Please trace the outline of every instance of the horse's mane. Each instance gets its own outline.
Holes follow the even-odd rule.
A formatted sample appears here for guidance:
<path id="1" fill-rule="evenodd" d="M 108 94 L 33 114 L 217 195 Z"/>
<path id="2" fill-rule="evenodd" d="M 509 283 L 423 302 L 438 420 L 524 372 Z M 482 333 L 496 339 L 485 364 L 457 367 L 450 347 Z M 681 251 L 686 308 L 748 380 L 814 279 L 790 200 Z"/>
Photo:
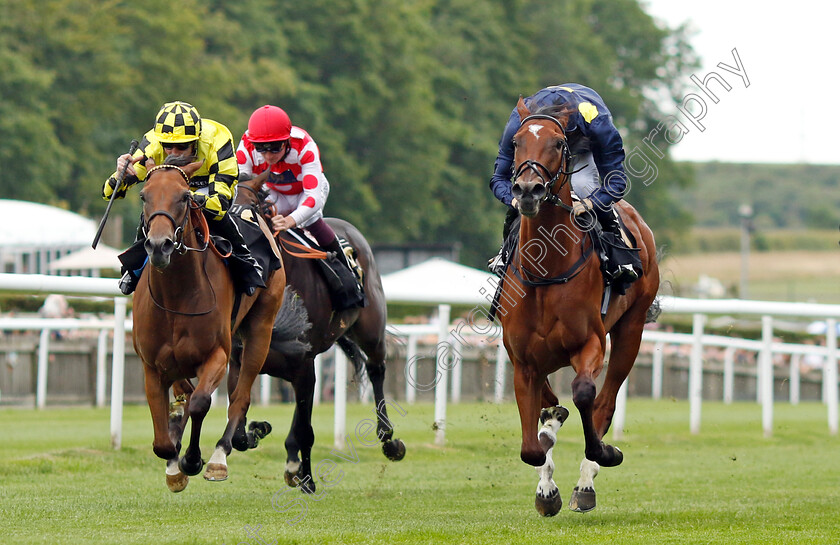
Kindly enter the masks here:
<path id="1" fill-rule="evenodd" d="M 196 156 L 169 155 L 165 159 L 163 164 L 176 166 L 181 167 L 185 166 L 196 160 Z"/>
<path id="2" fill-rule="evenodd" d="M 532 113 L 532 115 L 548 115 L 558 120 L 565 127 L 570 116 L 574 113 L 574 109 L 565 104 L 551 104 L 541 107 Z"/>

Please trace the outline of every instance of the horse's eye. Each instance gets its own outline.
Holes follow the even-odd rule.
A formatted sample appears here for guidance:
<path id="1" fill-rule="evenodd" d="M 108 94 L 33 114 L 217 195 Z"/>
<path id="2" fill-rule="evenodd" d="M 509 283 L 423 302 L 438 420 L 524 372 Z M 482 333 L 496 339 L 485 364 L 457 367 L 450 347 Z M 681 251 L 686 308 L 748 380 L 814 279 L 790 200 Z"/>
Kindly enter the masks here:
<path id="1" fill-rule="evenodd" d="M 145 202 L 145 196 L 143 192 L 141 191 L 139 195 L 141 201 Z"/>
<path id="2" fill-rule="evenodd" d="M 564 141 L 562 140 L 558 140 L 556 144 L 557 149 L 563 149 L 564 145 Z"/>
<path id="3" fill-rule="evenodd" d="M 511 141 L 512 146 L 515 148 L 517 147 L 517 143 L 515 139 Z"/>

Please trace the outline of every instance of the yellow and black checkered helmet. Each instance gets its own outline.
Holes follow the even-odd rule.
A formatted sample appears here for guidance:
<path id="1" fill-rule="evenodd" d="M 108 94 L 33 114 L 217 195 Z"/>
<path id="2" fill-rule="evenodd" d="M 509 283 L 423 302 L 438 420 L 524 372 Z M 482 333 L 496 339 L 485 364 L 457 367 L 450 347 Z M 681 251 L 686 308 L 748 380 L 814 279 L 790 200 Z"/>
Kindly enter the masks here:
<path id="1" fill-rule="evenodd" d="M 201 131 L 201 120 L 198 112 L 191 104 L 179 101 L 165 103 L 155 118 L 154 134 L 161 142 L 176 143 L 190 142 L 198 139 Z"/>

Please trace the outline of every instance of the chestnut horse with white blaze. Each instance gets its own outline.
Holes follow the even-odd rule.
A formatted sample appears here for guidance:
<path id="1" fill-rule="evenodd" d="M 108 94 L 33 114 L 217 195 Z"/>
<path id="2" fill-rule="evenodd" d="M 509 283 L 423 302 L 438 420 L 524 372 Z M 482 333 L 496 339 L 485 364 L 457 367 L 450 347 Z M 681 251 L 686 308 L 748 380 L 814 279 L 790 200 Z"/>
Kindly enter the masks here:
<path id="1" fill-rule="evenodd" d="M 531 114 L 521 97 L 517 107 L 522 122 L 515 136 L 513 195 L 518 199 L 521 216 L 518 246 L 505 277 L 498 314 L 503 327 L 503 341 L 514 368 L 515 393 L 522 427 L 521 460 L 536 467 L 541 478 L 536 491 L 536 508 L 542 515 L 553 516 L 563 504 L 553 478 L 554 465 L 551 455 L 558 430 L 569 413 L 560 405 L 546 378 L 562 367 L 571 366 L 577 374 L 572 382 L 573 401 L 580 413 L 585 441 L 585 457 L 581 464 L 580 478 L 570 500 L 570 509 L 582 512 L 595 508 L 594 478 L 601 466 L 618 466 L 624 458 L 620 450 L 603 442 L 615 410 L 616 395 L 635 362 L 649 309 L 653 309 L 660 281 L 653 234 L 636 210 L 623 200 L 614 205 L 640 251 L 643 273 L 623 295 L 612 294 L 605 317 L 601 313 L 604 284 L 593 236 L 576 223 L 572 208 L 570 153 L 565 134 L 568 114 Z M 596 396 L 595 380 L 603 369 L 607 332 L 611 338 L 611 353 L 603 386 Z M 545 249 L 537 264 L 532 258 L 535 246 Z"/>
<path id="2" fill-rule="evenodd" d="M 144 226 L 147 232 L 145 247 L 149 260 L 141 275 L 134 297 L 133 334 L 134 346 L 144 365 L 145 390 L 154 426 L 153 452 L 167 462 L 166 481 L 171 491 L 179 492 L 188 485 L 188 476 L 198 474 L 204 465 L 199 446 L 202 423 L 210 406 L 211 394 L 225 376 L 234 332 L 244 341 L 239 387 L 231 394 L 227 426 L 208 463 L 205 480 L 223 480 L 227 478 L 227 456 L 231 451 L 231 438 L 239 423 L 244 422 L 250 402 L 251 387 L 267 355 L 275 316 L 281 308 L 286 282 L 284 269 L 273 270 L 264 288 L 251 297 L 243 297 L 234 317 L 234 283 L 222 257 L 209 243 L 208 223 L 190 191 L 189 178 L 203 163 L 167 159 L 167 163 L 150 168 L 142 191 Z M 190 443 L 183 458 L 179 458 L 181 439 L 186 422 L 192 418 Z M 179 396 L 170 407 L 169 389 L 173 386 Z M 197 386 L 193 387 L 189 379 L 198 377 Z"/>

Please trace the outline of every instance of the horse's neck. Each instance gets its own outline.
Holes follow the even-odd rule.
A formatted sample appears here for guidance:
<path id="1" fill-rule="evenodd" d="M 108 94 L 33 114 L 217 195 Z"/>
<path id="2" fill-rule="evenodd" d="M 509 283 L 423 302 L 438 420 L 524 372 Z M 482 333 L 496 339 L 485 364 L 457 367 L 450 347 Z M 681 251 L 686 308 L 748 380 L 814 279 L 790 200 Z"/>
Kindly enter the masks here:
<path id="1" fill-rule="evenodd" d="M 150 281 L 155 289 L 155 293 L 160 293 L 162 297 L 173 297 L 180 300 L 187 296 L 196 296 L 200 294 L 203 287 L 209 286 L 209 280 L 206 276 L 204 260 L 209 249 L 203 252 L 195 251 L 188 251 L 182 254 L 177 251 L 173 252 L 168 266 L 159 275 L 155 269 L 151 271 Z M 185 228 L 185 234 L 183 238 L 183 244 L 192 248 L 200 247 L 204 243 L 199 243 L 189 222 Z"/>
<path id="2" fill-rule="evenodd" d="M 538 215 L 533 218 L 522 217 L 520 227 L 519 252 L 522 265 L 530 271 L 544 277 L 554 277 L 566 272 L 581 258 L 583 233 L 574 223 L 570 212 L 561 207 L 544 202 Z"/>

